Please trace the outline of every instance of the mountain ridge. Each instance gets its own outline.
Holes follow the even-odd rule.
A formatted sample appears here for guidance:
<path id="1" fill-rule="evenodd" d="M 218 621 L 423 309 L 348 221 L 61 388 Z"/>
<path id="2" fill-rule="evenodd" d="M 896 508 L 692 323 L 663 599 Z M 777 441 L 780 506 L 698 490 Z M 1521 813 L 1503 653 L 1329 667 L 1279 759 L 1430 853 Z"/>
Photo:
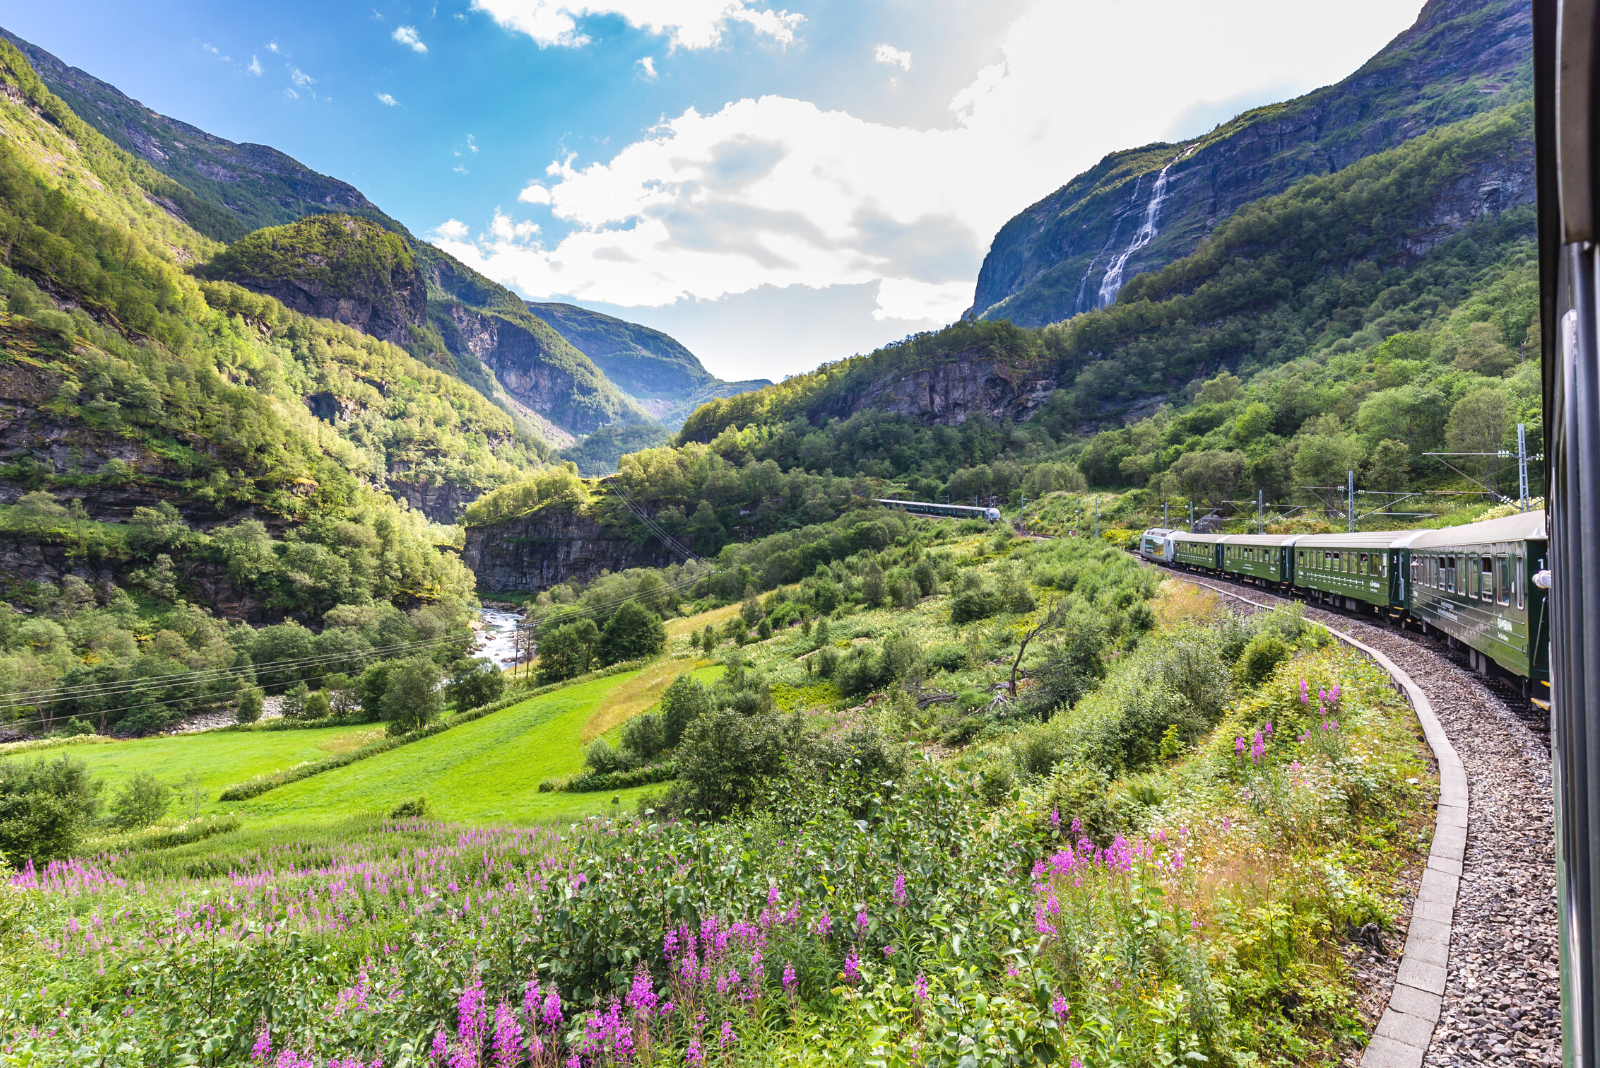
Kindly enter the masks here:
<path id="1" fill-rule="evenodd" d="M 1529 0 L 1429 0 L 1416 22 L 1348 78 L 1289 101 L 1253 109 L 1200 137 L 1115 152 L 1007 222 L 996 235 L 980 271 L 968 317 L 1009 319 L 1022 326 L 1043 326 L 1114 301 L 1118 279 L 1107 277 L 1120 267 L 1121 283 L 1186 256 L 1242 205 L 1280 192 L 1307 175 L 1333 172 L 1427 131 L 1527 97 L 1531 89 L 1531 5 Z M 1148 225 L 1159 176 L 1164 174 L 1154 235 L 1139 234 Z"/>

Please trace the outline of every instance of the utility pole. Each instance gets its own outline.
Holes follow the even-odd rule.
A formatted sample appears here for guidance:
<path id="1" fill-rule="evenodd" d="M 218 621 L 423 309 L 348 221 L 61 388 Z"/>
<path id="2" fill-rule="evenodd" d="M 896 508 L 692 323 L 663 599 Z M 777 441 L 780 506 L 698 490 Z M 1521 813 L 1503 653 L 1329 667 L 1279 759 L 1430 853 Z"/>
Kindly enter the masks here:
<path id="1" fill-rule="evenodd" d="M 1524 514 L 1529 511 L 1529 494 L 1528 481 L 1525 424 L 1519 423 L 1517 427 L 1519 479 L 1521 510 Z"/>
<path id="2" fill-rule="evenodd" d="M 1263 495 L 1264 491 L 1258 488 L 1258 535 L 1264 533 L 1263 516 L 1264 499 Z"/>
<path id="3" fill-rule="evenodd" d="M 1164 529 L 1170 529 L 1169 508 L 1169 502 L 1164 501 L 1163 506 L 1163 525 Z"/>
<path id="4" fill-rule="evenodd" d="M 1193 533 L 1195 525 L 1194 504 L 1191 498 L 1189 502 L 1189 516 L 1190 532 Z"/>
<path id="5" fill-rule="evenodd" d="M 1356 515 L 1353 476 L 1353 470 L 1348 470 L 1347 475 L 1348 513 L 1349 521 L 1348 528 L 1350 533 L 1354 534 L 1356 527 Z"/>

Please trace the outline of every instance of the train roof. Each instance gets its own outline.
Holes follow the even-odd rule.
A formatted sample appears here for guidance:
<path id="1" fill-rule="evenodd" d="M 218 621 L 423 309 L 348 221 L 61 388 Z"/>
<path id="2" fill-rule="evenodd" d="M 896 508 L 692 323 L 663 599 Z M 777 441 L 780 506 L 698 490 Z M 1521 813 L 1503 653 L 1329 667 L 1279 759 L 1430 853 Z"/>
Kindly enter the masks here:
<path id="1" fill-rule="evenodd" d="M 1201 543 L 1214 544 L 1222 540 L 1226 535 L 1184 532 L 1175 530 L 1171 532 L 1171 536 L 1174 540 Z"/>
<path id="2" fill-rule="evenodd" d="M 1418 533 L 1413 530 L 1404 530 L 1306 535 L 1301 537 L 1296 543 L 1295 549 L 1385 549 L 1403 546 Z"/>
<path id="3" fill-rule="evenodd" d="M 1545 512 L 1541 509 L 1488 521 L 1423 532 L 1409 543 L 1412 549 L 1504 542 L 1514 542 L 1547 539 Z"/>
<path id="4" fill-rule="evenodd" d="M 1226 535 L 1221 540 L 1228 545 L 1279 547 L 1293 544 L 1304 535 Z"/>
<path id="5" fill-rule="evenodd" d="M 1143 531 L 1143 536 L 1159 537 L 1163 537 L 1175 532 L 1169 528 L 1149 528 Z"/>

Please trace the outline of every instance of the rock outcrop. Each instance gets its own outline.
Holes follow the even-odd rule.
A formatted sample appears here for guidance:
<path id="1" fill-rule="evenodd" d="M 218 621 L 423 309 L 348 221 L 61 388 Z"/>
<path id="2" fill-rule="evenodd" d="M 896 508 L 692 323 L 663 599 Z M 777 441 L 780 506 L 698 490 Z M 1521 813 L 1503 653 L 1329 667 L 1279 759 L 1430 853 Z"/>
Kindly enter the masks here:
<path id="1" fill-rule="evenodd" d="M 1244 204 L 1281 192 L 1305 176 L 1333 172 L 1424 133 L 1527 96 L 1531 61 L 1531 6 L 1529 0 L 1429 0 L 1415 24 L 1348 79 L 1285 103 L 1256 109 L 1203 136 L 1180 144 L 1158 144 L 1113 154 L 1054 193 L 1018 214 L 999 231 L 981 268 L 970 315 L 1037 327 L 1109 303 L 1121 283 L 1188 255 L 1222 222 Z"/>
<path id="2" fill-rule="evenodd" d="M 993 358 L 965 357 L 923 366 L 907 372 L 870 381 L 861 388 L 833 396 L 813 414 L 813 419 L 844 418 L 865 410 L 874 409 L 928 423 L 959 425 L 979 412 L 997 421 L 1025 422 L 1047 402 L 1056 388 L 1059 368 L 1051 362 L 1016 364 Z"/>
<path id="3" fill-rule="evenodd" d="M 478 592 L 537 591 L 571 580 L 588 582 L 606 571 L 614 572 L 633 567 L 660 567 L 672 562 L 661 546 L 643 546 L 614 529 L 601 525 L 588 515 L 561 508 L 548 508 L 497 525 L 468 528 L 462 560 L 478 579 Z"/>

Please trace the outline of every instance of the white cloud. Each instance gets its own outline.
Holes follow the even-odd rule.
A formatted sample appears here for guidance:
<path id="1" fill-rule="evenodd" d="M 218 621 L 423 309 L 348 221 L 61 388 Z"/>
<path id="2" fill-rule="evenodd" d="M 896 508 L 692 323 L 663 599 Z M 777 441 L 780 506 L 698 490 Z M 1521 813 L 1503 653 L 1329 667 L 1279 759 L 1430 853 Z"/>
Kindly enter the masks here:
<path id="1" fill-rule="evenodd" d="M 425 53 L 429 50 L 418 34 L 415 28 L 411 26 L 401 25 L 391 35 L 393 40 L 403 45 L 410 47 L 414 52 Z"/>
<path id="2" fill-rule="evenodd" d="M 1009 28 L 1001 61 L 979 71 L 950 102 L 951 122 L 943 129 L 896 128 L 779 96 L 740 100 L 706 115 L 690 108 L 604 162 L 582 163 L 573 154 L 548 165 L 545 182 L 525 186 L 518 200 L 548 207 L 566 234 L 548 239 L 508 219 L 475 240 L 439 233 L 441 245 L 478 269 L 535 297 L 564 296 L 616 305 L 661 307 L 685 300 L 712 300 L 765 287 L 875 286 L 879 320 L 952 320 L 970 303 L 974 278 L 991 238 L 1006 220 L 1112 151 L 1153 142 L 1195 101 L 1224 100 L 1263 85 L 1290 84 L 1306 89 L 1345 76 L 1413 20 L 1422 0 L 1360 0 L 1287 12 L 1278 0 L 1224 0 L 1204 6 L 1181 0 L 1122 6 L 1087 0 L 1044 0 Z M 1126 54 L 1105 42 L 1140 40 L 1139 77 L 1130 77 Z M 1218 64 L 1218 54 L 1249 54 L 1252 64 Z"/>
<path id="3" fill-rule="evenodd" d="M 287 98 L 292 99 L 299 99 L 299 94 L 293 89 L 285 86 L 284 91 Z"/>
<path id="4" fill-rule="evenodd" d="M 469 227 L 463 222 L 452 218 L 435 228 L 434 234 L 442 239 L 452 241 L 464 240 L 469 235 Z"/>
<path id="5" fill-rule="evenodd" d="M 529 35 L 541 46 L 581 47 L 591 40 L 578 29 L 578 19 L 590 15 L 619 15 L 634 27 L 670 37 L 671 47 L 698 49 L 716 47 L 729 23 L 740 23 L 784 46 L 792 42 L 804 16 L 783 11 L 757 10 L 746 6 L 751 0 L 472 0 L 473 9 L 486 12 L 502 27 Z"/>
<path id="6" fill-rule="evenodd" d="M 252 59 L 247 69 L 248 73 L 257 76 L 261 76 L 264 72 L 257 57 L 252 54 Z"/>
<path id="7" fill-rule="evenodd" d="M 280 49 L 276 41 L 268 43 L 266 46 L 267 50 L 273 53 L 279 53 Z"/>
<path id="8" fill-rule="evenodd" d="M 306 74 L 297 67 L 292 67 L 290 75 L 292 83 L 301 88 L 305 88 L 315 83 L 316 79 Z"/>
<path id="9" fill-rule="evenodd" d="M 467 146 L 471 153 L 476 154 L 479 150 L 479 146 L 476 145 L 474 136 L 468 133 L 466 140 Z"/>
<path id="10" fill-rule="evenodd" d="M 911 67 L 911 54 L 887 44 L 879 44 L 875 50 L 875 58 L 877 62 L 892 65 L 898 65 L 904 70 L 909 71 Z"/>
<path id="11" fill-rule="evenodd" d="M 390 93 L 376 93 L 376 99 L 385 105 L 390 107 L 397 106 L 398 102 Z"/>
<path id="12" fill-rule="evenodd" d="M 658 77 L 658 73 L 655 67 L 653 57 L 646 56 L 636 61 L 635 66 L 641 71 L 641 76 L 648 80 L 653 80 Z"/>

